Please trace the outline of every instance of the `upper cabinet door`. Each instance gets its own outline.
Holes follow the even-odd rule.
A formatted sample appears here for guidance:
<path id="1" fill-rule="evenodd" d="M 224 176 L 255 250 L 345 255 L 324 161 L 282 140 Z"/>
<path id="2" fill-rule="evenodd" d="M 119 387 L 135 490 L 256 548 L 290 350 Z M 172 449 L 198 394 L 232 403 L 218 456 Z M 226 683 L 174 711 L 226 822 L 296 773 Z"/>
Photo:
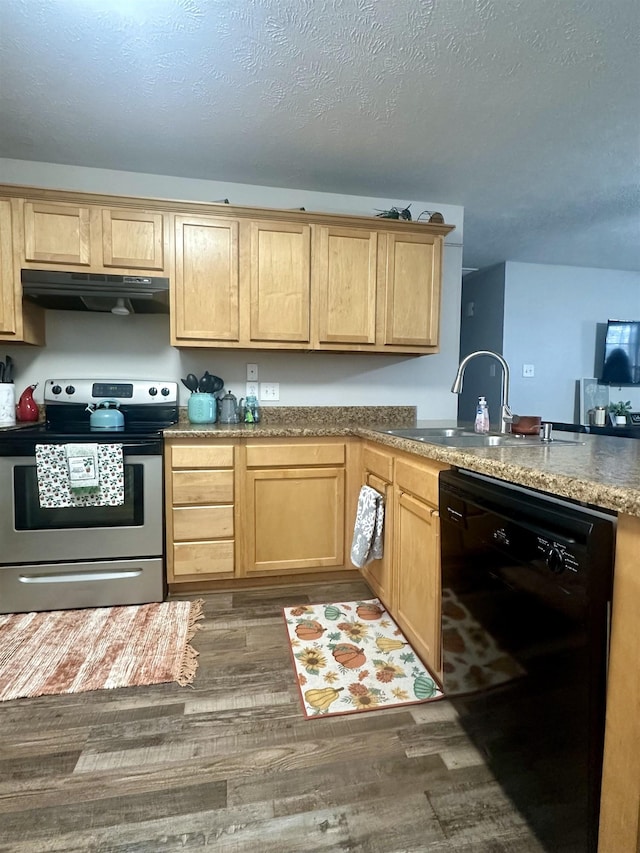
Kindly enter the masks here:
<path id="1" fill-rule="evenodd" d="M 55 263 L 88 266 L 91 262 L 90 237 L 90 210 L 88 206 L 78 206 L 62 203 L 56 204 L 25 201 L 24 209 L 25 260 L 32 262 Z"/>
<path id="2" fill-rule="evenodd" d="M 246 223 L 249 230 L 249 258 L 244 267 L 250 281 L 247 292 L 250 299 L 250 322 L 249 339 L 253 342 L 307 343 L 310 339 L 309 317 L 310 311 L 310 226 L 305 224 L 271 221 Z"/>
<path id="3" fill-rule="evenodd" d="M 442 237 L 426 234 L 411 234 L 387 233 L 385 322 L 384 345 L 403 345 L 413 347 L 437 347 L 439 340 L 440 294 L 441 272 Z"/>
<path id="4" fill-rule="evenodd" d="M 339 344 L 374 345 L 376 332 L 377 250 L 377 232 L 373 230 L 318 225 L 314 227 L 313 261 L 316 316 L 316 344 Z"/>
<path id="5" fill-rule="evenodd" d="M 144 211 L 109 209 L 102 209 L 102 238 L 103 262 L 106 267 L 115 267 L 162 271 L 165 267 L 164 250 L 164 218 L 162 214 Z"/>
<path id="6" fill-rule="evenodd" d="M 16 321 L 15 276 L 13 259 L 12 218 L 11 201 L 2 199 L 0 203 L 0 332 L 4 335 L 15 335 L 17 331 Z"/>
<path id="7" fill-rule="evenodd" d="M 175 275 L 173 283 L 174 310 L 173 315 L 175 340 L 238 342 L 239 336 L 238 221 L 213 217 L 195 217 L 176 215 L 175 220 Z"/>

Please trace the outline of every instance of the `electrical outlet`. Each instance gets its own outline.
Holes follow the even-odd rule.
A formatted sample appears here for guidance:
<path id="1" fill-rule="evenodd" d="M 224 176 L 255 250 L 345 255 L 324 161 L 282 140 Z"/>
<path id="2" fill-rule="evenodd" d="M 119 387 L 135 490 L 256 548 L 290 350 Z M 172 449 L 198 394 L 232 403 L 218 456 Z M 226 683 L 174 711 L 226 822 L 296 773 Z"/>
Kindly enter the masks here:
<path id="1" fill-rule="evenodd" d="M 252 396 L 258 399 L 259 383 L 254 381 L 251 382 L 247 381 L 246 384 L 245 393 L 246 397 Z"/>
<path id="2" fill-rule="evenodd" d="M 535 376 L 535 366 L 532 364 L 523 364 L 522 371 L 522 376 L 526 378 L 531 378 Z"/>
<path id="3" fill-rule="evenodd" d="M 271 382 L 262 382 L 260 385 L 260 400 L 265 401 L 279 401 L 279 383 Z"/>
<path id="4" fill-rule="evenodd" d="M 253 363 L 247 363 L 246 368 L 246 381 L 258 381 L 258 365 Z"/>

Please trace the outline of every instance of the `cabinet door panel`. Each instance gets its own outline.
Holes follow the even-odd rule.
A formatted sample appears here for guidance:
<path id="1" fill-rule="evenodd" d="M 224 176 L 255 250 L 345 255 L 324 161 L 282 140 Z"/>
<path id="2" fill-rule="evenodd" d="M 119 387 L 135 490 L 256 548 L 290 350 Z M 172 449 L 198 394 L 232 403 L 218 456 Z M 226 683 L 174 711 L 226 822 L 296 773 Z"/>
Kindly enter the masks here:
<path id="1" fill-rule="evenodd" d="M 360 570 L 364 578 L 369 584 L 374 592 L 391 612 L 393 608 L 392 573 L 393 556 L 390 547 L 391 538 L 393 505 L 392 507 L 393 490 L 392 486 L 372 473 L 368 472 L 365 478 L 366 484 L 374 489 L 384 496 L 385 500 L 384 532 L 383 537 L 383 555 L 381 559 L 374 560 L 367 564 Z"/>
<path id="2" fill-rule="evenodd" d="M 250 227 L 250 340 L 258 341 L 309 342 L 310 285 L 310 226 L 302 224 L 278 222 L 251 222 Z"/>
<path id="3" fill-rule="evenodd" d="M 175 296 L 176 338 L 237 342 L 239 338 L 239 282 L 238 259 L 238 223 L 234 221 L 202 217 L 198 218 L 175 216 Z"/>
<path id="4" fill-rule="evenodd" d="M 372 231 L 326 226 L 316 226 L 313 259 L 314 264 L 317 306 L 318 343 L 334 343 L 375 344 L 376 324 L 377 252 L 377 233 Z"/>
<path id="5" fill-rule="evenodd" d="M 26 201 L 24 207 L 25 256 L 27 261 L 35 261 L 76 265 L 89 265 L 91 261 L 90 242 L 90 207 L 81 207 L 68 204 L 50 204 Z"/>
<path id="6" fill-rule="evenodd" d="M 164 218 L 162 214 L 143 211 L 102 209 L 102 220 L 103 260 L 105 266 L 151 270 L 164 270 Z"/>
<path id="7" fill-rule="evenodd" d="M 247 473 L 248 562 L 247 573 L 285 572 L 298 569 L 324 568 L 344 565 L 344 523 L 345 469 L 328 468 L 315 470 L 297 469 L 287 470 L 251 471 Z"/>
<path id="8" fill-rule="evenodd" d="M 8 335 L 15 335 L 17 331 L 16 317 L 15 274 L 13 259 L 12 220 L 11 202 L 7 200 L 0 200 L 0 333 Z"/>
<path id="9" fill-rule="evenodd" d="M 415 650 L 436 675 L 440 672 L 441 594 L 439 548 L 439 516 L 436 510 L 404 493 L 399 493 L 395 509 L 394 528 L 395 552 L 395 609 L 394 616 Z"/>
<path id="10" fill-rule="evenodd" d="M 441 239 L 428 235 L 402 235 L 388 233 L 387 239 L 385 337 L 384 344 L 391 345 L 437 346 L 439 337 L 440 291 L 440 261 Z"/>

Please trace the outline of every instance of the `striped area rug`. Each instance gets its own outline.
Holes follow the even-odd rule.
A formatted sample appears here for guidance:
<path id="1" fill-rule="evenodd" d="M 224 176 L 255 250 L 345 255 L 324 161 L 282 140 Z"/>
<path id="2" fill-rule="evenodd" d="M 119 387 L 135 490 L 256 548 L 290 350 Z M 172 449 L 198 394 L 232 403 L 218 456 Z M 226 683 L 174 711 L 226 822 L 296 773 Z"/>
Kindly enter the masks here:
<path id="1" fill-rule="evenodd" d="M 201 600 L 77 610 L 38 612 L 0 616 L 0 701 L 46 695 L 78 693 L 86 691 L 173 682 L 183 685 L 193 682 L 198 664 L 197 653 L 190 643 L 203 617 Z"/>

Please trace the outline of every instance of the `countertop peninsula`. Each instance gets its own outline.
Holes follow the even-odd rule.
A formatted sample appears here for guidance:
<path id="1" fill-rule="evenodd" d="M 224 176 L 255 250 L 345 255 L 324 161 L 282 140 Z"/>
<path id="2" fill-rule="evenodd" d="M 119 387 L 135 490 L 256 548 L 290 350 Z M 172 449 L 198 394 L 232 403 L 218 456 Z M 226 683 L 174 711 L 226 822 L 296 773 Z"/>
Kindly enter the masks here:
<path id="1" fill-rule="evenodd" d="M 416 420 L 414 407 L 274 407 L 264 410 L 260 424 L 191 424 L 185 420 L 163 431 L 165 438 L 235 439 L 352 436 L 378 442 L 394 449 L 440 461 L 516 484 L 634 516 L 640 517 L 640 441 L 632 438 L 563 432 L 555 432 L 557 438 L 569 439 L 579 443 L 542 445 L 523 437 L 523 447 L 454 448 L 401 438 L 388 434 L 389 429 L 408 427 L 455 427 L 457 422 L 449 420 Z"/>

